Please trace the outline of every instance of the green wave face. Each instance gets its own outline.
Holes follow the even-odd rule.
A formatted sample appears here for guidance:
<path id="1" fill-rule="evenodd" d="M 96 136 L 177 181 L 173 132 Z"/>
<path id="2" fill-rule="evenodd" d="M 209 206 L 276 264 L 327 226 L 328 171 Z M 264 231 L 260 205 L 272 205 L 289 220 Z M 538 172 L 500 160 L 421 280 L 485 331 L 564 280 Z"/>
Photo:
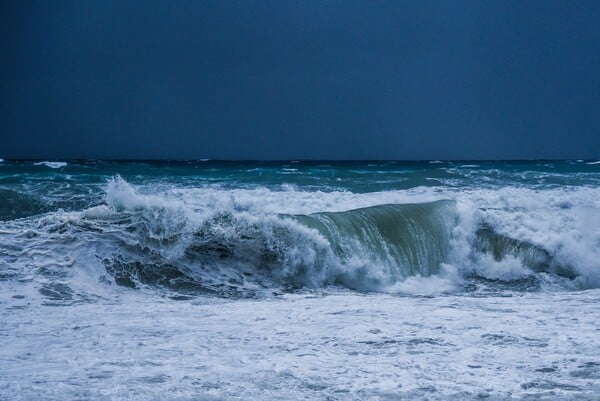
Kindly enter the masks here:
<path id="1" fill-rule="evenodd" d="M 446 259 L 452 229 L 456 223 L 456 217 L 454 211 L 454 202 L 445 200 L 428 203 L 412 204 L 387 204 L 341 212 L 326 212 L 294 217 L 299 223 L 316 230 L 327 239 L 333 252 L 337 257 L 342 265 L 351 265 L 360 254 L 360 263 L 371 265 L 381 269 L 382 284 L 389 284 L 406 277 L 416 275 L 427 276 L 437 273 L 440 265 Z M 345 271 L 341 268 L 341 273 L 337 280 L 350 284 L 357 279 L 366 279 L 358 276 L 368 276 L 367 267 L 358 266 L 358 271 Z"/>

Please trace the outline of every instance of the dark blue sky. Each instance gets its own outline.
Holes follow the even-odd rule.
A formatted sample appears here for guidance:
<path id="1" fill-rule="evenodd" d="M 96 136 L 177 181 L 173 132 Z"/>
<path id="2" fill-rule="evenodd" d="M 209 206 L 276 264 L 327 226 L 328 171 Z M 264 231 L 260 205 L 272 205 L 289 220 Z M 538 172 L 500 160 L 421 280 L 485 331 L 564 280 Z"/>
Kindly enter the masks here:
<path id="1" fill-rule="evenodd" d="M 600 158 L 600 1 L 239 1 L 106 1 L 18 1 L 1 5 L 0 158 L 211 158 L 234 159 L 453 159 Z"/>

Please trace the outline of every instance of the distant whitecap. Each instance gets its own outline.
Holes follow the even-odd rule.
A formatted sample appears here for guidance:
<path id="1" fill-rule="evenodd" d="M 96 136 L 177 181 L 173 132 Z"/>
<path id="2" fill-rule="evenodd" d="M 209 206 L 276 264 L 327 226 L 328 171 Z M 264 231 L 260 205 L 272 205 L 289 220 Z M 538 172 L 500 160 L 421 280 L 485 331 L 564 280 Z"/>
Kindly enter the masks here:
<path id="1" fill-rule="evenodd" d="M 57 168 L 61 168 L 67 166 L 68 163 L 64 162 L 58 162 L 42 161 L 44 162 L 38 162 L 33 164 L 36 165 L 43 165 L 47 167 L 56 169 Z"/>

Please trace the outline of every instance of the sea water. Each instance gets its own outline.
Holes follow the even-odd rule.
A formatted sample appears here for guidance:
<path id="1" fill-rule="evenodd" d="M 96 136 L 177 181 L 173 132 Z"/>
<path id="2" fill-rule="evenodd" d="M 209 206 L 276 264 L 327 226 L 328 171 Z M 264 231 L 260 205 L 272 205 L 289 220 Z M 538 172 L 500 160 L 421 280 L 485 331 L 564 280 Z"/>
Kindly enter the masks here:
<path id="1" fill-rule="evenodd" d="M 595 160 L 511 162 L 350 162 L 316 161 L 255 162 L 197 161 L 155 162 L 63 161 L 5 161 L 0 162 L 0 399 L 21 400 L 296 400 L 412 400 L 599 400 L 600 388 L 600 164 Z"/>

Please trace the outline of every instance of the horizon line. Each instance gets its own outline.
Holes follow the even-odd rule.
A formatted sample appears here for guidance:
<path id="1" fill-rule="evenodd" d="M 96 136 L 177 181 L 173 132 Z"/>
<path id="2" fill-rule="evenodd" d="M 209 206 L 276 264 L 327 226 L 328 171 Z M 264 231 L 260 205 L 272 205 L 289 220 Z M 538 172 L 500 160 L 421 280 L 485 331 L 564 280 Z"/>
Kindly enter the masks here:
<path id="1" fill-rule="evenodd" d="M 13 162 L 42 162 L 46 161 L 51 162 L 148 162 L 437 162 L 533 162 L 548 161 L 552 162 L 561 161 L 584 161 L 598 160 L 598 158 L 521 158 L 512 159 L 508 158 L 491 159 L 443 159 L 439 158 L 427 159 L 330 159 L 306 158 L 257 159 L 247 158 L 236 159 L 232 158 L 162 158 L 4 158 L 0 158 L 0 161 Z"/>

